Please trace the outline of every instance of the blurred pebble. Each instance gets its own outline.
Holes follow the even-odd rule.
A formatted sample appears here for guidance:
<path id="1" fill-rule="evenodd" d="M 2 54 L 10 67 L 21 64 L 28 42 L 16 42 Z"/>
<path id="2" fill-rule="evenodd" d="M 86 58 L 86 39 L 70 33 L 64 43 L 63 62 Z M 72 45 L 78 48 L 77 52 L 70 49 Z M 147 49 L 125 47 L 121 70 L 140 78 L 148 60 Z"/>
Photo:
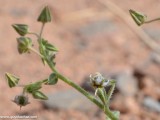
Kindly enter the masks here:
<path id="1" fill-rule="evenodd" d="M 133 72 L 131 70 L 127 70 L 117 75 L 116 76 L 115 78 L 117 82 L 117 85 L 116 85 L 118 89 L 123 95 L 128 96 L 134 96 L 138 91 L 138 84 L 137 79 L 133 76 Z"/>
<path id="2" fill-rule="evenodd" d="M 43 101 L 43 103 L 46 108 L 55 109 L 64 109 L 62 110 L 74 109 L 83 111 L 87 112 L 92 111 L 93 113 L 93 111 L 96 106 L 86 98 L 86 97 L 82 95 L 78 92 L 74 90 L 68 90 L 64 91 L 60 91 L 56 93 L 50 94 L 48 96 L 49 100 Z M 96 108 L 95 110 L 97 110 Z"/>
<path id="3" fill-rule="evenodd" d="M 143 105 L 148 108 L 156 112 L 160 112 L 160 102 L 157 101 L 150 97 L 145 97 L 143 101 Z"/>

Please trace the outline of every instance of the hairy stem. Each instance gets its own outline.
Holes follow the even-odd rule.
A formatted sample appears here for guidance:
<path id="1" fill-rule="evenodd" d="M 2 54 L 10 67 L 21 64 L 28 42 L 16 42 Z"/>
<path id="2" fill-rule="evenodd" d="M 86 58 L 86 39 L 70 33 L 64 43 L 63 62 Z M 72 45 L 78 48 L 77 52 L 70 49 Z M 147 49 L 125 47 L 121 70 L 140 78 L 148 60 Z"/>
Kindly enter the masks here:
<path id="1" fill-rule="evenodd" d="M 72 81 L 61 74 L 55 69 L 55 66 L 53 62 L 48 60 L 46 57 L 46 55 L 43 56 L 43 57 L 46 61 L 51 70 L 57 74 L 59 79 L 60 79 L 66 83 L 74 88 L 85 96 L 91 101 L 97 105 L 97 106 L 103 110 L 104 110 L 105 114 L 112 120 L 118 120 L 110 110 L 109 107 L 105 106 L 104 105 L 100 102 L 93 96 L 78 85 L 76 84 Z M 39 36 L 39 41 L 38 39 L 39 45 L 42 45 L 42 40 L 41 42 L 42 36 L 42 34 L 44 27 L 45 24 L 43 22 Z M 105 107 L 105 110 L 104 108 Z"/>
<path id="2" fill-rule="evenodd" d="M 97 105 L 97 106 L 103 110 L 104 110 L 105 113 L 111 120 L 118 120 L 113 114 L 108 107 L 105 107 L 105 109 L 104 109 L 104 105 L 100 102 L 93 96 L 86 91 L 82 88 L 69 79 L 65 77 L 61 74 L 55 69 L 53 64 L 51 62 L 47 61 L 48 64 L 52 71 L 56 73 L 58 75 L 59 79 L 60 79 L 66 83 L 74 88 L 85 96 L 91 101 Z"/>

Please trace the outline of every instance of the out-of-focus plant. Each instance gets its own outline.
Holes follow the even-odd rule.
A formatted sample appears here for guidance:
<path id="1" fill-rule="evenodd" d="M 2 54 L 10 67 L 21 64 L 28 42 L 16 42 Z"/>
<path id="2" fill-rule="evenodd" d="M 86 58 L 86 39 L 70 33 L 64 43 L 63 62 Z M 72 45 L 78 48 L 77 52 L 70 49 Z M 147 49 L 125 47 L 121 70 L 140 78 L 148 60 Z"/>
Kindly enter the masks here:
<path id="1" fill-rule="evenodd" d="M 130 9 L 129 12 L 131 16 L 137 25 L 140 26 L 144 24 L 149 23 L 160 20 L 160 18 L 156 18 L 151 20 L 147 20 L 147 16 L 144 14 L 134 10 Z"/>
<path id="2" fill-rule="evenodd" d="M 18 83 L 20 79 L 20 78 L 12 74 L 8 73 L 5 74 L 6 79 L 8 84 L 10 88 L 18 86 L 20 86 L 24 89 L 22 89 L 22 93 L 16 96 L 15 97 L 13 101 L 14 102 L 20 107 L 28 105 L 30 103 L 29 101 L 28 94 L 32 94 L 33 98 L 43 100 L 47 100 L 48 98 L 41 90 L 44 84 L 45 85 L 54 85 L 59 81 L 57 80 L 61 80 L 63 81 L 74 88 L 85 96 L 91 101 L 96 104 L 99 108 L 103 110 L 106 115 L 106 120 L 118 120 L 119 118 L 119 112 L 117 111 L 112 111 L 109 109 L 110 99 L 115 87 L 115 80 L 109 80 L 103 77 L 100 73 L 96 73 L 95 75 L 90 75 L 90 81 L 91 85 L 95 88 L 95 96 L 86 91 L 78 85 L 66 77 L 59 73 L 55 67 L 55 57 L 58 50 L 55 46 L 50 43 L 46 39 L 42 37 L 42 33 L 45 25 L 47 24 L 45 23 L 51 22 L 51 16 L 50 11 L 48 6 L 46 6 L 41 12 L 37 20 L 39 22 L 42 24 L 39 35 L 38 33 L 30 32 L 28 28 L 29 28 L 29 26 L 24 24 L 14 24 L 12 25 L 15 30 L 20 36 L 17 40 L 17 44 L 18 44 L 17 48 L 19 53 L 21 54 L 28 53 L 31 51 L 35 52 L 41 59 L 44 65 L 48 65 L 50 68 L 52 72 L 51 73 L 46 79 L 37 81 L 38 82 L 31 83 L 24 85 L 19 85 Z M 40 49 L 36 50 L 33 46 L 32 39 L 26 36 L 29 34 L 34 34 L 37 38 L 37 43 Z M 108 92 L 105 91 L 105 87 L 108 87 L 106 86 L 110 86 L 110 88 Z"/>

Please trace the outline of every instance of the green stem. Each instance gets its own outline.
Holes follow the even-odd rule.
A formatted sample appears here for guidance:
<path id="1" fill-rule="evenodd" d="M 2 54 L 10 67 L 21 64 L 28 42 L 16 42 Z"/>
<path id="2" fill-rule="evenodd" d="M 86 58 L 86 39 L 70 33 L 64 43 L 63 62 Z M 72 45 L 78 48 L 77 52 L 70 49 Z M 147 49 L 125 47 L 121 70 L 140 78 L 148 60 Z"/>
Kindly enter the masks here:
<path id="1" fill-rule="evenodd" d="M 30 50 L 37 54 L 42 58 L 44 58 L 44 56 L 42 55 L 36 50 L 32 47 L 29 47 Z"/>
<path id="2" fill-rule="evenodd" d="M 104 110 L 106 111 L 104 111 L 107 116 L 113 120 L 118 120 L 113 114 L 108 107 L 105 107 L 105 109 L 104 109 L 104 105 L 100 102 L 94 97 L 82 88 L 69 79 L 65 77 L 61 74 L 55 69 L 53 64 L 51 62 L 47 61 L 48 64 L 52 71 L 56 73 L 60 79 L 66 83 L 71 86 L 84 95 L 91 101 L 97 105 L 97 106 L 103 110 Z"/>
<path id="3" fill-rule="evenodd" d="M 156 19 L 149 20 L 144 22 L 145 23 L 149 23 L 160 20 L 160 18 L 156 18 Z"/>
<path id="4" fill-rule="evenodd" d="M 44 55 L 44 58 L 52 71 L 56 73 L 58 75 L 58 79 L 59 78 L 66 83 L 74 88 L 85 96 L 91 101 L 97 105 L 97 106 L 103 110 L 104 110 L 104 107 L 105 106 L 94 97 L 89 93 L 79 86 L 69 79 L 65 77 L 56 70 L 52 61 L 49 61 L 46 57 L 46 55 Z M 112 120 L 118 120 L 110 110 L 108 106 L 107 108 L 105 105 L 106 108 L 105 111 L 104 111 L 107 116 Z M 43 29 L 45 24 L 43 22 L 39 36 L 39 41 L 38 39 L 39 45 L 42 45 L 42 40 L 41 42 Z"/>
<path id="5" fill-rule="evenodd" d="M 26 33 L 28 34 L 35 35 L 38 39 L 39 37 L 39 35 L 37 33 L 31 32 Z"/>
<path id="6" fill-rule="evenodd" d="M 40 40 L 42 37 L 43 30 L 45 25 L 45 23 L 42 23 L 41 29 L 39 35 Z"/>

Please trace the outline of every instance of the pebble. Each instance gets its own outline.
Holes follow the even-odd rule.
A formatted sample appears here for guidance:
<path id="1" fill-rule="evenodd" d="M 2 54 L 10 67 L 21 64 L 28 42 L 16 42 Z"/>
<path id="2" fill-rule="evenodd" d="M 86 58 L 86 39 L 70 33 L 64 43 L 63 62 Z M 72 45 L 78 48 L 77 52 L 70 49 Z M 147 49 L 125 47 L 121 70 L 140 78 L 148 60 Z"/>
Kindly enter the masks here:
<path id="1" fill-rule="evenodd" d="M 143 101 L 143 105 L 148 108 L 152 110 L 152 111 L 159 112 L 160 112 L 160 102 L 157 101 L 150 97 L 145 97 Z"/>
<path id="2" fill-rule="evenodd" d="M 60 109 L 65 110 L 72 109 L 88 112 L 96 108 L 96 105 L 95 105 L 91 102 L 84 96 L 80 93 L 74 90 L 68 90 L 64 91 L 60 91 L 56 93 L 52 93 L 48 95 L 49 100 L 43 101 L 43 103 L 46 108 L 59 110 Z"/>
<path id="3" fill-rule="evenodd" d="M 118 74 L 118 75 L 115 76 L 115 78 L 117 82 L 116 86 L 117 88 L 123 95 L 128 96 L 132 96 L 136 95 L 136 94 L 138 91 L 138 84 L 137 79 L 133 76 L 133 72 L 130 70 L 125 70 L 127 71 L 123 71 L 123 72 Z"/>

